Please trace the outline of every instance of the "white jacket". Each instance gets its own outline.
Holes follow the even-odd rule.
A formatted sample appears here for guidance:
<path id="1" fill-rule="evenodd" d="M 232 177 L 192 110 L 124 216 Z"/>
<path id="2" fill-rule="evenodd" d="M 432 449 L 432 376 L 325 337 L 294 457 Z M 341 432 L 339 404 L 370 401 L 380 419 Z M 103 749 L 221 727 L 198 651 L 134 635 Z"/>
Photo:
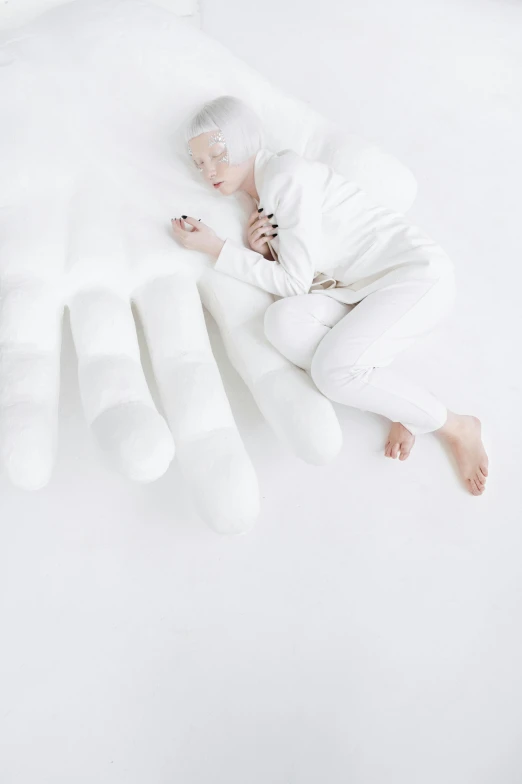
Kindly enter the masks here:
<path id="1" fill-rule="evenodd" d="M 260 200 L 257 205 L 263 207 L 265 216 L 274 213 L 271 222 L 278 224 L 278 236 L 267 240 L 275 260 L 270 260 L 235 240 L 227 238 L 215 264 L 215 269 L 259 287 L 277 296 L 284 297 L 311 292 L 325 294 L 347 303 L 354 303 L 383 283 L 400 278 L 437 277 L 440 273 L 441 265 L 447 267 L 450 259 L 434 241 L 400 214 L 373 202 L 366 192 L 324 163 L 305 159 L 290 148 L 276 153 L 262 147 L 255 156 L 254 177 Z"/>

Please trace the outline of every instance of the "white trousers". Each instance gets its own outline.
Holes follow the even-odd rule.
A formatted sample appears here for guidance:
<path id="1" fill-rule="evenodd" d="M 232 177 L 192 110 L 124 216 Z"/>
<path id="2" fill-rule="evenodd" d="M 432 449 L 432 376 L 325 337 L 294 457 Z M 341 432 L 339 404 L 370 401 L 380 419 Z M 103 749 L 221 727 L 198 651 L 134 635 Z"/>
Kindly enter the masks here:
<path id="1" fill-rule="evenodd" d="M 395 422 L 400 422 L 413 434 L 431 432 L 443 426 L 447 417 L 447 408 L 428 391 L 389 367 L 395 356 L 431 330 L 447 312 L 454 299 L 454 279 L 452 269 L 448 268 L 438 277 L 394 281 L 369 294 L 353 305 L 340 302 L 323 293 L 311 293 L 283 298 L 270 305 L 265 314 L 264 326 L 267 339 L 289 360 L 309 373 L 317 388 L 332 401 L 380 414 Z"/>

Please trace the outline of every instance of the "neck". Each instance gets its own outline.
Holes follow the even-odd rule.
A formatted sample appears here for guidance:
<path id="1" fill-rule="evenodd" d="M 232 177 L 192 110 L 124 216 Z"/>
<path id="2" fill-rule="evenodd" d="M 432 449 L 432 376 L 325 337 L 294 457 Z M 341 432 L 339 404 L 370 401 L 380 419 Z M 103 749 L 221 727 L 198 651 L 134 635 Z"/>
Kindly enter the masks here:
<path id="1" fill-rule="evenodd" d="M 260 197 L 256 187 L 254 176 L 254 172 L 255 156 L 253 156 L 249 165 L 247 173 L 239 189 L 242 190 L 249 194 L 251 197 L 258 201 Z"/>
<path id="2" fill-rule="evenodd" d="M 254 179 L 253 172 L 249 172 L 242 184 L 240 190 L 243 190 L 256 200 L 259 201 L 259 195 L 256 188 Z"/>

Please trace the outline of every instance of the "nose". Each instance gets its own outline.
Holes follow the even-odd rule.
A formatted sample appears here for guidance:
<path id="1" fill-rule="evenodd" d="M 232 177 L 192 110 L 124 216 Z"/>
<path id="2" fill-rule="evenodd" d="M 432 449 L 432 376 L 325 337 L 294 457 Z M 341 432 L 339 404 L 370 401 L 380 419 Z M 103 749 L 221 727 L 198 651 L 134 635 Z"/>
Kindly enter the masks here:
<path id="1" fill-rule="evenodd" d="M 210 168 L 205 166 L 205 175 L 208 181 L 216 180 L 215 179 L 217 175 L 216 168 L 214 167 Z"/>

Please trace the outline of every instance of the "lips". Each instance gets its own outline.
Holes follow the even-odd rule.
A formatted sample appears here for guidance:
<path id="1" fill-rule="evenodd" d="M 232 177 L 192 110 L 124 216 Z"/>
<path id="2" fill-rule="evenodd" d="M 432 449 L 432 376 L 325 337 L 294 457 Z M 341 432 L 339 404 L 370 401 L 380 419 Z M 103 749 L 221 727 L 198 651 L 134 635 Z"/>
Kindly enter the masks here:
<path id="1" fill-rule="evenodd" d="M 222 181 L 218 183 L 214 183 L 213 186 L 216 189 L 218 189 L 222 183 L 224 181 Z"/>

